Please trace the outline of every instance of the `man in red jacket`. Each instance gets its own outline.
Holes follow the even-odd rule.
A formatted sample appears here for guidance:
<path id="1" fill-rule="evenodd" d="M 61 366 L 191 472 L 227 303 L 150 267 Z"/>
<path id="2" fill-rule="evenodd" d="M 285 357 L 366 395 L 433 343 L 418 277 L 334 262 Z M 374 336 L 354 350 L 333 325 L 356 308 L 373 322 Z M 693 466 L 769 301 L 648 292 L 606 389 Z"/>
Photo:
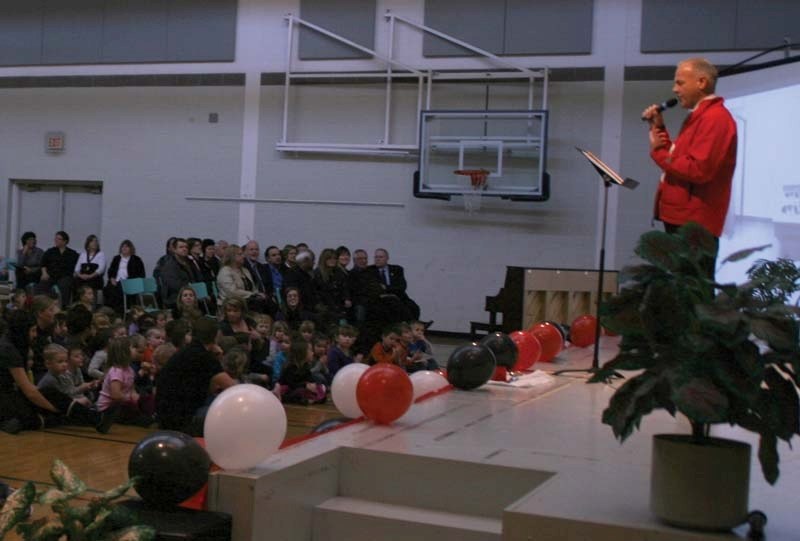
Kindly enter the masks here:
<path id="1" fill-rule="evenodd" d="M 676 139 L 671 139 L 657 105 L 651 105 L 641 115 L 650 123 L 650 156 L 663 172 L 656 195 L 655 218 L 664 222 L 666 232 L 671 233 L 686 222 L 692 221 L 701 224 L 717 238 L 721 235 L 730 200 L 731 185 L 736 161 L 737 137 L 735 121 L 723 104 L 723 99 L 714 94 L 718 71 L 709 61 L 699 58 L 691 58 L 679 63 L 676 70 L 673 89 L 682 107 L 691 110 Z M 715 261 L 711 261 L 709 270 L 712 277 Z"/>

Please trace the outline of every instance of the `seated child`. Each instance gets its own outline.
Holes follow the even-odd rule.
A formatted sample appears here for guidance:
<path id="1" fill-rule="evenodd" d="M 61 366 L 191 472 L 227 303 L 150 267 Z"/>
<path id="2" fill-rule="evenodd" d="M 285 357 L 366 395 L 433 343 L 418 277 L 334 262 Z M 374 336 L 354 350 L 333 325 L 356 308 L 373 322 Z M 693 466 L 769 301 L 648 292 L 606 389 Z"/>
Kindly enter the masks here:
<path id="1" fill-rule="evenodd" d="M 155 327 L 153 327 L 147 331 L 144 335 L 146 342 L 146 346 L 143 354 L 142 363 L 153 363 L 153 355 L 156 349 L 161 345 L 165 343 L 165 338 L 166 336 L 164 331 Z"/>
<path id="2" fill-rule="evenodd" d="M 83 376 L 83 368 L 86 357 L 82 347 L 78 342 L 67 346 L 68 356 L 68 369 L 65 376 L 69 378 L 72 386 L 74 390 L 74 394 L 70 394 L 73 398 L 86 397 L 93 406 L 95 400 L 93 391 L 99 387 L 101 381 L 97 380 L 86 382 Z"/>
<path id="3" fill-rule="evenodd" d="M 9 312 L 19 309 L 27 309 L 29 304 L 29 298 L 27 292 L 23 289 L 15 289 L 11 297 L 9 302 L 6 306 L 6 311 Z"/>
<path id="4" fill-rule="evenodd" d="M 138 317 L 137 321 L 138 333 L 129 333 L 130 335 L 135 334 L 146 334 L 147 330 L 157 326 L 156 319 L 154 315 L 149 313 L 144 313 Z"/>
<path id="5" fill-rule="evenodd" d="M 167 363 L 172 356 L 177 352 L 177 348 L 172 343 L 166 343 L 157 347 L 153 353 L 153 364 L 157 374 Z"/>
<path id="6" fill-rule="evenodd" d="M 190 343 L 192 339 L 192 332 L 190 324 L 186 321 L 181 319 L 182 320 L 173 320 L 168 322 L 165 329 L 166 339 L 178 349 L 181 349 Z"/>
<path id="7" fill-rule="evenodd" d="M 253 336 L 251 352 L 251 366 L 255 364 L 263 364 L 269 355 L 270 339 L 270 333 L 273 323 L 272 318 L 266 314 L 255 314 L 254 319 L 257 336 Z"/>
<path id="8" fill-rule="evenodd" d="M 163 310 L 155 313 L 155 319 L 156 327 L 164 331 L 168 322 L 173 319 L 172 316 L 172 312 L 168 310 Z"/>
<path id="9" fill-rule="evenodd" d="M 271 366 L 272 368 L 272 381 L 277 382 L 279 381 L 284 364 L 286 363 L 288 352 L 294 339 L 302 339 L 297 333 L 291 337 L 287 334 L 286 334 L 280 343 L 281 350 L 272 358 Z"/>
<path id="10" fill-rule="evenodd" d="M 85 386 L 81 389 L 75 386 L 70 373 L 69 350 L 59 345 L 51 344 L 46 346 L 43 352 L 46 367 L 48 371 L 41 379 L 37 385 L 38 390 L 55 389 L 72 398 L 76 402 L 87 408 L 92 406 L 91 400 L 82 394 L 90 387 Z"/>
<path id="11" fill-rule="evenodd" d="M 139 329 L 138 322 L 139 317 L 145 314 L 144 308 L 138 305 L 133 305 L 128 311 L 126 318 L 126 323 L 128 326 L 128 334 L 130 335 L 144 332 Z"/>
<path id="12" fill-rule="evenodd" d="M 238 341 L 235 336 L 221 336 L 217 341 L 217 345 L 220 347 L 224 354 L 228 353 L 232 349 L 238 346 Z"/>
<path id="13" fill-rule="evenodd" d="M 415 339 L 412 327 L 405 323 L 398 325 L 401 332 L 398 341 L 400 352 L 400 358 L 403 365 L 407 372 L 411 373 L 422 370 L 437 370 L 438 366 L 431 356 L 426 354 Z M 426 341 L 422 338 L 423 346 Z"/>
<path id="14" fill-rule="evenodd" d="M 331 384 L 332 380 L 328 366 L 328 356 L 330 344 L 330 339 L 322 334 L 316 333 L 313 338 L 312 346 L 313 350 L 313 357 L 311 363 L 311 372 L 313 380 L 317 383 L 322 384 L 329 388 Z"/>
<path id="15" fill-rule="evenodd" d="M 107 355 L 107 369 L 97 403 L 97 407 L 100 412 L 116 411 L 117 415 L 117 422 L 124 424 L 135 424 L 141 426 L 148 426 L 154 422 L 152 414 L 148 415 L 140 407 L 140 396 L 134 387 L 135 374 L 131 366 L 132 359 L 131 348 L 131 342 L 129 338 L 117 338 L 109 341 Z"/>
<path id="16" fill-rule="evenodd" d="M 49 344 L 42 351 L 47 372 L 41 379 L 37 387 L 44 397 L 59 409 L 67 422 L 83 425 L 94 425 L 97 431 L 101 433 L 107 433 L 113 421 L 113 414 L 103 415 L 91 408 L 91 402 L 85 397 L 72 398 L 76 390 L 70 378 L 66 377 L 69 367 L 67 349 L 57 344 Z"/>
<path id="17" fill-rule="evenodd" d="M 370 351 L 370 358 L 371 364 L 384 363 L 388 363 L 395 364 L 399 366 L 403 365 L 400 358 L 401 351 L 398 347 L 398 338 L 401 331 L 395 326 L 391 326 L 384 329 L 381 335 L 381 341 L 376 343 Z"/>
<path id="18" fill-rule="evenodd" d="M 90 361 L 87 373 L 90 378 L 98 380 L 103 380 L 105 373 L 104 371 L 107 364 L 107 354 L 109 342 L 111 339 L 112 332 L 109 327 L 98 332 L 93 339 L 93 344 L 96 349 Z"/>
<path id="19" fill-rule="evenodd" d="M 325 403 L 327 390 L 325 385 L 314 382 L 311 373 L 311 361 L 313 357 L 313 350 L 311 345 L 300 336 L 292 337 L 291 346 L 288 351 L 286 363 L 279 379 L 281 398 L 283 402 L 304 404 Z"/>
<path id="20" fill-rule="evenodd" d="M 247 351 L 239 346 L 235 346 L 225 353 L 222 359 L 221 364 L 224 371 L 234 380 L 240 383 L 245 382 L 246 373 L 249 363 L 249 357 Z"/>
<path id="21" fill-rule="evenodd" d="M 301 322 L 298 328 L 298 332 L 307 343 L 311 344 L 313 341 L 313 337 L 316 331 L 316 328 L 314 322 L 310 320 L 305 320 Z"/>
<path id="22" fill-rule="evenodd" d="M 55 316 L 55 322 L 52 334 L 52 342 L 60 345 L 65 346 L 67 342 L 69 332 L 67 322 L 67 314 L 64 312 L 58 312 Z"/>
<path id="23" fill-rule="evenodd" d="M 127 328 L 124 323 L 119 322 L 119 323 L 111 323 L 112 338 L 116 338 L 128 336 Z"/>
<path id="24" fill-rule="evenodd" d="M 111 321 L 109 317 L 105 314 L 101 313 L 94 313 L 92 317 L 92 326 L 94 330 L 95 334 L 101 330 L 111 328 Z"/>
<path id="25" fill-rule="evenodd" d="M 282 321 L 277 321 L 273 323 L 271 334 L 269 352 L 269 357 L 273 357 L 281 351 L 281 345 L 285 337 L 288 337 L 290 331 L 288 325 Z"/>
<path id="26" fill-rule="evenodd" d="M 358 333 L 355 327 L 348 325 L 342 325 L 338 327 L 335 339 L 336 343 L 329 351 L 327 361 L 327 365 L 331 380 L 341 368 L 354 362 L 363 362 L 363 354 L 359 354 L 353 355 L 353 346 L 356 340 Z"/>
<path id="27" fill-rule="evenodd" d="M 258 337 L 251 341 L 250 360 L 247 377 L 249 382 L 259 384 L 265 386 L 270 386 L 270 379 L 269 375 L 271 371 L 266 362 L 269 356 L 270 342 L 270 332 L 273 322 L 272 318 L 268 315 L 264 314 L 258 314 L 253 318 L 256 324 L 255 329 Z"/>
<path id="28" fill-rule="evenodd" d="M 157 368 L 155 367 L 151 357 L 149 361 L 145 361 L 145 355 L 147 348 L 147 341 L 141 334 L 135 334 L 129 337 L 131 348 L 131 367 L 134 371 L 135 375 L 134 385 L 136 390 L 140 396 L 140 409 L 146 413 L 154 413 L 154 398 L 155 380 L 157 373 Z"/>

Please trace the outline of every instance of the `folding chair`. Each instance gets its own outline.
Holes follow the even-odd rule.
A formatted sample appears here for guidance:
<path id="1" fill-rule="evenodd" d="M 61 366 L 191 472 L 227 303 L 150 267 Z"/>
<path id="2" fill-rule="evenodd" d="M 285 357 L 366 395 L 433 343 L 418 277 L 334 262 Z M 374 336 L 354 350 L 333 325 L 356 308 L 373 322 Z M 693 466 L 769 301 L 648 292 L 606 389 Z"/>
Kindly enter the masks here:
<path id="1" fill-rule="evenodd" d="M 205 314 L 210 314 L 210 310 L 207 301 L 210 297 L 208 290 L 207 284 L 204 282 L 196 282 L 188 284 L 194 291 L 198 302 L 202 303 L 205 309 Z"/>
<path id="2" fill-rule="evenodd" d="M 158 295 L 158 286 L 155 277 L 145 277 L 143 280 L 143 290 L 141 295 L 142 305 L 146 311 L 150 312 L 159 310 Z M 149 297 L 152 303 L 145 304 L 144 299 L 145 296 Z"/>
<path id="3" fill-rule="evenodd" d="M 142 305 L 142 301 L 141 296 L 144 291 L 144 282 L 142 278 L 131 278 L 120 281 L 123 292 L 123 310 L 126 315 L 128 311 L 127 300 L 129 295 L 136 296 L 139 300 L 139 304 Z"/>
<path id="4" fill-rule="evenodd" d="M 144 293 L 144 279 L 140 278 L 128 278 L 127 280 L 123 280 L 119 283 L 122 284 L 122 308 L 127 315 L 128 311 L 128 295 L 136 296 L 139 301 L 139 306 L 145 307 L 142 303 L 142 293 Z"/>

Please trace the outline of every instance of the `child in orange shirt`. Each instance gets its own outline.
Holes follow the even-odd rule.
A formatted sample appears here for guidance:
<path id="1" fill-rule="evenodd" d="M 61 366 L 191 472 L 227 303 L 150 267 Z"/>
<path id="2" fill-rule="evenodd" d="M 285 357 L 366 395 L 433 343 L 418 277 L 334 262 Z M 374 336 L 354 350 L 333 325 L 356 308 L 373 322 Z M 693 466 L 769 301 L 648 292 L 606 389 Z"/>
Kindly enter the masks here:
<path id="1" fill-rule="evenodd" d="M 398 339 L 400 332 L 395 326 L 385 328 L 381 336 L 381 341 L 376 343 L 372 348 L 370 352 L 370 364 L 385 363 L 390 363 L 402 366 L 400 355 L 403 354 L 398 347 Z"/>

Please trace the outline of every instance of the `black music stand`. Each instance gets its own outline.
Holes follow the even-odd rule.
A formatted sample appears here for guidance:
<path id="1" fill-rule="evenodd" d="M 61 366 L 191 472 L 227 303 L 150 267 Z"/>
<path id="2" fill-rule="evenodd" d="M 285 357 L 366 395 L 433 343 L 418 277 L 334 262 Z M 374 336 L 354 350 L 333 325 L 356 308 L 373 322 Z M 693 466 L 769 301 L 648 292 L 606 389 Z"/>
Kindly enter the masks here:
<path id="1" fill-rule="evenodd" d="M 556 371 L 553 375 L 558 375 L 566 373 L 585 372 L 593 374 L 600 370 L 599 356 L 600 336 L 601 332 L 600 317 L 600 310 L 602 302 L 605 262 L 605 253 L 609 188 L 613 185 L 618 185 L 630 189 L 634 189 L 639 185 L 638 181 L 628 178 L 623 178 L 594 154 L 589 151 L 576 147 L 579 152 L 589 161 L 600 176 L 604 183 L 603 200 L 603 212 L 598 283 L 596 312 L 595 316 L 597 320 L 593 356 L 591 368 L 585 369 L 568 369 Z M 614 377 L 623 377 L 615 372 Z"/>

